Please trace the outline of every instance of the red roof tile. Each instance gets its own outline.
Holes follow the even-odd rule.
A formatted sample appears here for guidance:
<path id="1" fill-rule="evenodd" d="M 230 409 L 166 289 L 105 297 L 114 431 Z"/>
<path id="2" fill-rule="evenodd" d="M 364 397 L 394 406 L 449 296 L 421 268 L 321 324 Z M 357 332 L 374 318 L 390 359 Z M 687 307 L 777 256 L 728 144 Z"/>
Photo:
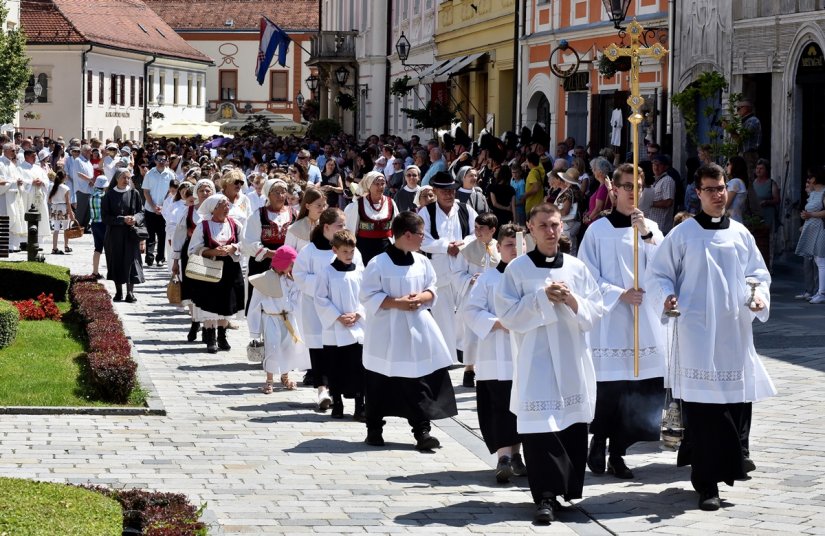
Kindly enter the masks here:
<path id="1" fill-rule="evenodd" d="M 154 10 L 176 31 L 197 30 L 235 31 L 244 30 L 258 30 L 261 16 L 266 16 L 285 31 L 317 31 L 319 27 L 319 0 L 146 0 L 146 4 Z M 230 20 L 234 23 L 230 26 L 226 24 Z"/>
<path id="2" fill-rule="evenodd" d="M 212 60 L 192 47 L 141 0 L 22 0 L 21 5 L 21 25 L 26 30 L 28 44 L 79 43 L 98 44 L 146 53 L 205 62 Z"/>

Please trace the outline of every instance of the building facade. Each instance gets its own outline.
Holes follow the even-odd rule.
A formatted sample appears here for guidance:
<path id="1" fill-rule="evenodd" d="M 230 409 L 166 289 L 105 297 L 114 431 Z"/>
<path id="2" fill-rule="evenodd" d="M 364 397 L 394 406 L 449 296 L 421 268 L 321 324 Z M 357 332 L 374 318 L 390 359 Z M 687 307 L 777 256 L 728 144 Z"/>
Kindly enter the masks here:
<path id="1" fill-rule="evenodd" d="M 8 11 L 7 17 L 5 22 L 6 26 L 3 30 L 7 32 L 14 30 L 19 29 L 20 25 L 20 0 L 6 0 L 4 3 L 5 7 Z M 20 125 L 20 111 L 18 110 L 11 124 L 4 127 L 9 131 L 14 130 L 10 127 L 16 127 Z"/>
<path id="2" fill-rule="evenodd" d="M 537 123 L 545 127 L 551 138 L 551 146 L 572 136 L 577 145 L 600 147 L 612 146 L 610 119 L 614 109 L 620 109 L 624 118 L 628 117 L 629 73 L 620 71 L 611 76 L 600 74 L 599 65 L 603 49 L 612 43 L 622 44 L 622 40 L 610 19 L 601 0 L 564 0 L 554 1 L 530 0 L 524 13 L 521 61 L 520 125 L 531 128 Z M 669 60 L 667 56 L 660 61 L 644 58 L 641 65 L 640 86 L 645 101 L 642 137 L 662 144 L 667 130 L 667 116 Z M 657 28 L 646 36 L 649 45 L 653 40 L 668 43 L 668 0 L 631 0 L 625 24 L 636 18 L 646 28 Z M 629 123 L 624 122 L 618 147 L 621 155 L 631 149 L 628 140 L 630 136 Z M 561 71 L 574 72 L 570 77 L 559 77 L 552 72 L 551 64 Z M 624 45 L 629 44 L 629 38 L 624 37 Z"/>
<path id="3" fill-rule="evenodd" d="M 300 101 L 313 98 L 304 85 L 304 81 L 311 73 L 306 64 L 309 58 L 310 35 L 318 29 L 318 0 L 248 0 L 241 7 L 236 0 L 147 0 L 147 4 L 192 47 L 204 55 L 214 58 L 214 63 L 207 68 L 203 82 L 207 120 L 240 125 L 245 117 L 265 110 L 279 133 L 299 132 L 302 119 Z M 261 86 L 256 79 L 256 68 L 259 45 L 260 22 L 264 15 L 286 32 L 291 40 L 284 67 L 273 60 Z"/>

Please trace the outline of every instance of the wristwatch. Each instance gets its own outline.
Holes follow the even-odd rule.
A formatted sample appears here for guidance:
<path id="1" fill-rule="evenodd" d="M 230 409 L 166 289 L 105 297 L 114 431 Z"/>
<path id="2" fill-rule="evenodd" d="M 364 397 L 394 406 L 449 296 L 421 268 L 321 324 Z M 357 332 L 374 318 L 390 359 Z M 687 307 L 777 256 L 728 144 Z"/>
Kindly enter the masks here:
<path id="1" fill-rule="evenodd" d="M 650 231 L 646 234 L 639 237 L 643 240 L 647 240 L 652 238 L 653 237 L 653 233 L 654 232 Z"/>

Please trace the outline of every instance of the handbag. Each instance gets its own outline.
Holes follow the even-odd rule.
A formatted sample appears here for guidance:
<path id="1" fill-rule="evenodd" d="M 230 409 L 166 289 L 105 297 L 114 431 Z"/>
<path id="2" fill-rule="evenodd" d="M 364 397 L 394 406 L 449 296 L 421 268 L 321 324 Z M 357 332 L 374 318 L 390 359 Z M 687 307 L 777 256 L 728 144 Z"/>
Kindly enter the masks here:
<path id="1" fill-rule="evenodd" d="M 140 241 L 148 240 L 149 236 L 148 231 L 144 225 L 131 225 L 131 231 L 136 238 Z"/>
<path id="2" fill-rule="evenodd" d="M 84 235 L 84 230 L 83 228 L 76 219 L 70 220 L 69 228 L 64 230 L 64 234 L 65 238 L 70 239 L 75 239 L 80 238 Z"/>
<path id="3" fill-rule="evenodd" d="M 166 290 L 167 294 L 167 298 L 170 304 L 174 305 L 178 305 L 182 303 L 181 283 L 177 276 L 173 275 L 170 279 L 167 285 Z"/>
<path id="4" fill-rule="evenodd" d="M 223 263 L 224 262 L 204 257 L 198 254 L 194 254 L 189 256 L 185 273 L 188 278 L 195 280 L 212 283 L 218 282 L 222 279 Z"/>
<path id="5" fill-rule="evenodd" d="M 248 362 L 258 364 L 262 363 L 264 359 L 265 355 L 265 346 L 263 340 L 253 340 L 248 344 L 246 349 Z"/>

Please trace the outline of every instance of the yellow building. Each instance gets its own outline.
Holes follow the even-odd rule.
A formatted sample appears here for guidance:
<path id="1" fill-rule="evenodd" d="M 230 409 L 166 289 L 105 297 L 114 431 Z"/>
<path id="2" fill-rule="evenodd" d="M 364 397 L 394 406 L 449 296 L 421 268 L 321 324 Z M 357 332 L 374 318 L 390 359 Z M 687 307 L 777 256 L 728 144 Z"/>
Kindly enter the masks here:
<path id="1" fill-rule="evenodd" d="M 469 135 L 474 138 L 483 127 L 497 134 L 515 129 L 514 120 L 515 97 L 514 86 L 514 46 L 515 0 L 443 0 L 438 7 L 437 28 L 435 37 L 437 62 L 422 73 L 422 82 L 433 84 L 433 96 L 440 94 L 438 84 L 449 85 L 449 93 L 453 105 L 460 104 L 461 110 L 460 117 Z"/>

